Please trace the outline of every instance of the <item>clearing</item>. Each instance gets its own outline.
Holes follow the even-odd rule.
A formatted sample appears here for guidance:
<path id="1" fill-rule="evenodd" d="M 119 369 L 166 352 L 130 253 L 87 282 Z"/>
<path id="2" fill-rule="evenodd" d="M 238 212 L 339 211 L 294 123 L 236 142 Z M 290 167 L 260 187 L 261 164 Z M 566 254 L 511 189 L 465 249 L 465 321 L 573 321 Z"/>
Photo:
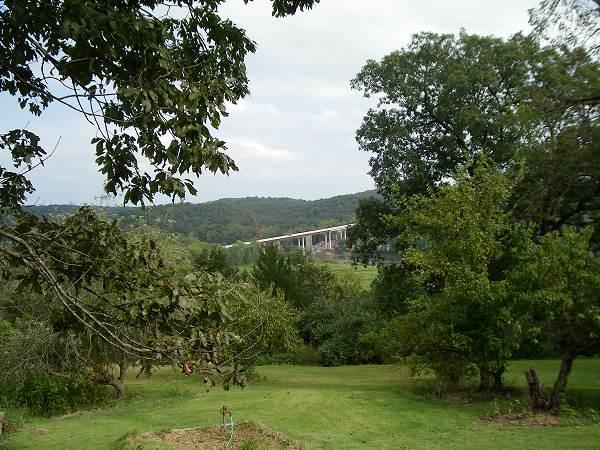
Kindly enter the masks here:
<path id="1" fill-rule="evenodd" d="M 49 419 L 34 419 L 25 424 L 3 447 L 9 449 L 154 449 L 175 448 L 174 439 L 154 438 L 167 436 L 171 430 L 215 426 L 221 422 L 220 408 L 228 404 L 236 423 L 247 422 L 268 430 L 304 449 L 341 449 L 345 448 L 390 449 L 495 449 L 518 448 L 567 449 L 598 449 L 600 440 L 600 426 L 595 419 L 595 411 L 600 411 L 600 359 L 576 360 L 568 391 L 581 410 L 589 412 L 585 418 L 563 417 L 545 426 L 524 426 L 520 422 L 485 420 L 492 414 L 506 410 L 524 395 L 524 369 L 535 364 L 546 384 L 551 384 L 559 361 L 517 361 L 512 363 L 506 378 L 510 385 L 519 387 L 520 393 L 502 401 L 466 400 L 437 400 L 431 394 L 432 379 L 426 377 L 410 378 L 401 366 L 351 366 L 331 368 L 295 366 L 258 366 L 256 379 L 244 390 L 234 388 L 227 392 L 219 388 L 207 393 L 199 377 L 186 378 L 177 370 L 165 368 L 148 379 L 128 379 L 129 398 L 112 408 Z M 255 449 L 269 447 L 259 437 L 238 448 Z"/>

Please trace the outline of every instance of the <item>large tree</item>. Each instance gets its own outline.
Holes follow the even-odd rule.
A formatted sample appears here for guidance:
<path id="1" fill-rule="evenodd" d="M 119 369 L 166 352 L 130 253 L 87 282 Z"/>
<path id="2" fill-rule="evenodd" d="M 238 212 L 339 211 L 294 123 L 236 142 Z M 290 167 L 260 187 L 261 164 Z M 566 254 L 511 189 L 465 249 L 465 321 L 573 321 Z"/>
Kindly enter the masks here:
<path id="1" fill-rule="evenodd" d="M 550 233 L 542 237 L 538 243 L 529 241 L 518 256 L 518 261 L 508 274 L 508 277 L 514 297 L 519 303 L 531 305 L 531 316 L 539 326 L 541 335 L 539 338 L 556 345 L 563 353 L 560 368 L 550 394 L 541 392 L 534 407 L 545 409 L 559 409 L 572 367 L 576 358 L 582 356 L 592 356 L 600 353 L 600 257 L 588 249 L 592 230 L 588 228 L 580 231 L 572 227 L 566 227 L 560 231 Z M 539 383 L 533 371 L 528 378 L 530 382 Z"/>
<path id="2" fill-rule="evenodd" d="M 507 176 L 484 167 L 475 168 L 472 176 L 462 173 L 455 184 L 445 184 L 434 192 L 412 196 L 405 201 L 403 212 L 399 215 L 388 216 L 387 221 L 400 222 L 399 227 L 402 231 L 398 238 L 403 244 L 404 284 L 412 283 L 412 290 L 405 289 L 405 307 L 391 324 L 397 347 L 402 356 L 408 356 L 433 369 L 444 379 L 456 381 L 472 367 L 478 372 L 481 388 L 502 387 L 502 377 L 507 363 L 527 329 L 527 310 L 510 296 L 506 279 L 498 265 L 499 260 L 510 259 L 510 250 L 532 233 L 529 228 L 511 224 L 506 209 L 512 185 Z"/>
<path id="3" fill-rule="evenodd" d="M 596 200 L 600 182 L 596 134 L 598 130 L 598 109 L 596 105 L 576 101 L 600 94 L 600 67 L 582 48 L 571 49 L 542 47 L 534 38 L 518 34 L 506 40 L 463 33 L 458 36 L 424 33 L 416 35 L 408 47 L 385 56 L 380 62 L 370 60 L 352 82 L 352 87 L 363 91 L 366 97 L 378 97 L 377 106 L 369 110 L 356 136 L 361 150 L 372 152 L 370 172 L 388 207 L 393 207 L 393 198 L 399 194 L 421 193 L 452 177 L 457 168 L 484 155 L 500 169 L 525 160 L 527 175 L 524 179 L 528 211 L 545 231 L 560 228 L 561 224 L 587 220 L 597 220 L 598 205 Z M 561 168 L 562 176 L 552 176 L 557 167 Z M 364 229 L 378 228 L 365 223 Z M 545 158 L 542 165 L 537 159 Z"/>
<path id="4" fill-rule="evenodd" d="M 350 236 L 362 251 L 373 252 L 379 243 L 394 239 L 403 258 L 398 270 L 380 271 L 380 277 L 407 292 L 405 303 L 394 299 L 393 310 L 401 313 L 397 322 L 403 352 L 416 354 L 436 368 L 446 368 L 451 355 L 457 363 L 475 362 L 499 382 L 504 362 L 526 334 L 522 328 L 537 304 L 534 296 L 560 292 L 562 301 L 555 304 L 564 312 L 563 319 L 548 322 L 543 315 L 534 316 L 533 326 L 552 328 L 568 318 L 581 330 L 561 343 L 565 349 L 564 373 L 568 373 L 574 355 L 597 352 L 590 312 L 596 307 L 596 296 L 579 282 L 593 282 L 588 269 L 600 242 L 598 231 L 583 240 L 568 239 L 569 233 L 553 248 L 550 239 L 570 224 L 580 230 L 600 222 L 600 124 L 599 120 L 600 66 L 594 55 L 578 46 L 543 47 L 534 36 L 516 35 L 507 40 L 462 34 L 458 36 L 425 33 L 415 36 L 409 47 L 384 57 L 381 62 L 369 61 L 353 82 L 353 86 L 378 99 L 377 106 L 369 111 L 356 135 L 361 149 L 375 153 L 371 160 L 371 171 L 383 200 L 364 203 Z M 572 259 L 572 272 L 565 268 L 538 268 L 549 276 L 531 289 L 535 294 L 520 296 L 524 310 L 519 310 L 513 300 L 528 289 L 526 278 L 519 284 L 510 273 L 535 273 L 534 262 L 519 269 L 518 251 L 528 253 L 526 243 L 536 249 L 539 265 Z M 499 198 L 496 191 L 478 183 L 476 172 L 482 160 L 498 173 L 514 182 Z M 577 241 L 576 253 L 559 254 Z M 531 225 L 531 237 L 518 223 Z M 575 323 L 575 309 L 586 325 Z M 574 308 L 568 297 L 576 297 L 580 303 Z M 423 248 L 413 246 L 419 237 Z M 493 354 L 499 356 L 495 363 L 488 357 Z"/>
<path id="5" fill-rule="evenodd" d="M 106 189 L 110 194 L 125 193 L 125 203 L 151 201 L 156 192 L 183 198 L 187 192 L 195 192 L 191 181 L 179 177 L 186 173 L 199 174 L 204 170 L 228 172 L 236 169 L 234 161 L 224 153 L 226 143 L 213 135 L 226 113 L 226 102 L 234 102 L 249 93 L 244 58 L 257 48 L 242 29 L 218 15 L 218 7 L 224 0 L 136 0 L 132 1 L 34 0 L 4 0 L 0 6 L 0 91 L 13 95 L 19 106 L 39 116 L 50 103 L 57 102 L 80 113 L 97 128 L 99 136 L 92 140 L 96 145 L 96 161 L 106 178 Z M 14 130 L 3 135 L 3 144 L 12 154 L 15 164 L 25 172 L 45 157 L 46 151 L 37 146 L 39 139 L 29 130 Z M 11 172 L 2 167 L 2 206 L 16 205 L 33 188 L 21 171 Z M 279 16 L 292 14 L 299 8 L 310 8 L 316 0 L 273 0 L 273 14 Z M 150 162 L 154 172 L 148 174 L 140 165 L 143 156 Z"/>
<path id="6" fill-rule="evenodd" d="M 242 30 L 217 12 L 222 0 L 121 0 L 5 0 L 0 3 L 0 92 L 14 96 L 16 106 L 40 116 L 52 102 L 76 111 L 96 126 L 95 160 L 105 177 L 105 190 L 112 194 L 123 193 L 125 203 L 148 203 L 159 193 L 182 199 L 196 190 L 186 174 L 199 175 L 203 170 L 228 172 L 237 168 L 226 152 L 226 144 L 215 135 L 229 103 L 234 103 L 249 92 L 244 58 L 257 47 Z M 243 289 L 215 275 L 203 273 L 184 276 L 166 263 L 154 239 L 128 240 L 115 223 L 104 220 L 85 208 L 64 221 L 53 223 L 41 221 L 21 208 L 34 187 L 27 176 L 53 154 L 40 146 L 40 138 L 30 129 L 15 129 L 0 133 L 0 148 L 10 154 L 14 168 L 0 166 L 1 248 L 5 272 L 13 272 L 11 265 L 28 269 L 19 282 L 50 294 L 68 312 L 92 332 L 127 353 L 146 358 L 166 357 L 184 364 L 192 360 L 206 369 L 236 336 L 224 326 L 228 319 L 226 303 L 243 300 Z M 284 16 L 313 6 L 319 0 L 272 0 L 274 16 Z M 149 329 L 153 332 L 142 341 L 123 331 L 125 325 Z M 153 169 L 144 170 L 147 162 Z"/>

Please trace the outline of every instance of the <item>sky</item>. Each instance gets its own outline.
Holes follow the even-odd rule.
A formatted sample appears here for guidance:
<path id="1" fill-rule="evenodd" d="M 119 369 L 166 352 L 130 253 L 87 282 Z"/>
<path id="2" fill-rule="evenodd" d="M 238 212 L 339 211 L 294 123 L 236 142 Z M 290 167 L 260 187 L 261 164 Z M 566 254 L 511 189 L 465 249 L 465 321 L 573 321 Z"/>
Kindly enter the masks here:
<path id="1" fill-rule="evenodd" d="M 368 59 L 377 59 L 408 44 L 412 35 L 419 32 L 456 33 L 465 28 L 466 32 L 506 37 L 521 30 L 528 31 L 528 10 L 538 4 L 538 0 L 323 0 L 311 10 L 284 18 L 272 18 L 269 0 L 256 0 L 246 6 L 242 0 L 229 0 L 221 7 L 221 13 L 243 28 L 258 45 L 257 52 L 246 59 L 251 95 L 229 108 L 230 116 L 224 120 L 217 135 L 225 141 L 240 170 L 227 176 L 207 174 L 196 180 L 199 195 L 186 197 L 186 201 L 197 203 L 228 197 L 290 197 L 310 200 L 373 189 L 374 185 L 369 175 L 369 154 L 359 150 L 354 135 L 372 102 L 350 88 L 350 80 L 357 74 Z M 58 148 L 53 156 L 31 178 L 38 191 L 27 199 L 32 204 L 97 203 L 102 191 L 103 178 L 94 162 L 94 148 L 89 142 L 96 132 L 84 119 L 58 105 L 52 105 L 39 119 L 20 111 L 14 99 L 3 94 L 0 98 L 0 130 L 26 127 L 40 135 L 44 148 Z M 155 203 L 168 203 L 168 199 L 160 196 Z"/>

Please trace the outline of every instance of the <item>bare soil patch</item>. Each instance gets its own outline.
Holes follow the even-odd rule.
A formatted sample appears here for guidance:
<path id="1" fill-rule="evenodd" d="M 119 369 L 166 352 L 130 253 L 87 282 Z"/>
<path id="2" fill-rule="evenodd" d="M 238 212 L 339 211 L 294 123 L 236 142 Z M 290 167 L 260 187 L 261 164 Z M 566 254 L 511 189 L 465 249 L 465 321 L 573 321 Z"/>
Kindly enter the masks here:
<path id="1" fill-rule="evenodd" d="M 493 424 L 507 426 L 545 427 L 557 425 L 559 420 L 558 416 L 553 414 L 540 412 L 535 413 L 531 412 L 511 412 L 482 419 L 478 422 L 485 424 Z"/>
<path id="2" fill-rule="evenodd" d="M 470 389 L 458 389 L 456 390 L 449 390 L 442 393 L 440 400 L 450 403 L 465 404 L 469 403 L 484 402 L 496 399 L 510 399 L 519 393 L 511 389 L 504 389 L 500 390 L 492 389 L 488 390 Z"/>
<path id="3" fill-rule="evenodd" d="M 100 414 L 107 413 L 113 411 L 119 407 L 117 406 L 106 408 L 99 408 L 86 410 L 82 410 L 73 412 L 58 416 L 53 417 L 53 420 L 63 420 L 75 417 L 83 417 L 92 416 Z"/>
<path id="4" fill-rule="evenodd" d="M 131 437 L 130 440 L 149 440 L 163 442 L 185 449 L 222 450 L 229 439 L 229 432 L 219 426 L 202 428 L 180 429 L 175 429 L 165 433 L 142 433 Z M 263 425 L 251 423 L 240 423 L 235 425 L 233 439 L 228 449 L 258 448 L 281 449 L 300 449 L 297 444 L 278 433 Z"/>

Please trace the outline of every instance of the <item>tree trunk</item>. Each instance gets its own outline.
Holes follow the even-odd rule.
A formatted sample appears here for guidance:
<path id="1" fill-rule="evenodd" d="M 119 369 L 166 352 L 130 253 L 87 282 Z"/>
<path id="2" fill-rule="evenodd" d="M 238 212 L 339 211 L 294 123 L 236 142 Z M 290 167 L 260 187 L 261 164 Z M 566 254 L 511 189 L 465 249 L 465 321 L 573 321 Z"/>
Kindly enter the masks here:
<path id="1" fill-rule="evenodd" d="M 530 398 L 532 398 L 532 406 L 535 408 L 537 404 L 538 409 L 550 409 L 556 411 L 560 409 L 562 399 L 574 361 L 577 356 L 591 356 L 600 352 L 600 341 L 598 340 L 586 344 L 582 346 L 569 349 L 565 354 L 561 362 L 559 373 L 549 398 L 545 393 L 543 386 L 539 381 L 537 373 L 533 367 L 526 375 L 530 390 Z M 543 407 L 540 401 L 536 402 L 536 398 L 544 397 Z"/>
<path id="2" fill-rule="evenodd" d="M 495 368 L 487 366 L 480 366 L 479 369 L 480 384 L 479 387 L 480 390 L 488 390 L 493 388 L 495 390 L 502 390 L 504 386 L 503 385 L 503 380 L 502 378 L 505 371 L 505 366 L 502 364 L 498 364 Z"/>
<path id="3" fill-rule="evenodd" d="M 489 372 L 487 368 L 483 366 L 479 366 L 479 375 L 480 379 L 479 390 L 483 391 L 488 389 L 490 385 L 489 380 Z"/>
<path id="4" fill-rule="evenodd" d="M 562 360 L 560 370 L 551 394 L 549 408 L 553 410 L 558 410 L 560 407 L 562 399 L 562 395 L 567 385 L 568 377 L 572 368 L 573 362 L 577 355 L 578 354 L 569 350 L 564 356 Z"/>
<path id="5" fill-rule="evenodd" d="M 128 364 L 122 361 L 119 365 L 119 375 L 118 379 L 113 379 L 113 383 L 110 383 L 116 390 L 117 399 L 123 399 L 126 397 L 125 384 L 125 379 L 126 373 L 128 366 Z"/>
<path id="6" fill-rule="evenodd" d="M 505 366 L 503 365 L 498 365 L 497 369 L 494 371 L 493 375 L 494 383 L 494 387 L 495 389 L 500 391 L 504 388 L 503 383 L 503 377 L 502 379 L 505 370 Z"/>
<path id="7" fill-rule="evenodd" d="M 528 371 L 525 372 L 525 377 L 526 377 L 529 389 L 529 396 L 531 404 L 532 409 L 537 410 L 543 410 L 548 408 L 549 402 L 544 386 L 540 381 L 536 368 L 531 367 Z"/>
<path id="8" fill-rule="evenodd" d="M 436 390 L 436 397 L 440 399 L 444 398 L 443 397 L 443 381 L 440 379 L 437 385 Z"/>
<path id="9" fill-rule="evenodd" d="M 103 366 L 96 366 L 95 369 L 96 374 L 94 378 L 96 384 L 103 385 L 109 385 L 115 388 L 116 395 L 117 399 L 123 399 L 126 397 L 125 382 L 125 378 L 129 363 L 123 360 L 117 364 L 119 368 L 119 374 L 118 378 L 115 378 L 112 373 Z"/>

